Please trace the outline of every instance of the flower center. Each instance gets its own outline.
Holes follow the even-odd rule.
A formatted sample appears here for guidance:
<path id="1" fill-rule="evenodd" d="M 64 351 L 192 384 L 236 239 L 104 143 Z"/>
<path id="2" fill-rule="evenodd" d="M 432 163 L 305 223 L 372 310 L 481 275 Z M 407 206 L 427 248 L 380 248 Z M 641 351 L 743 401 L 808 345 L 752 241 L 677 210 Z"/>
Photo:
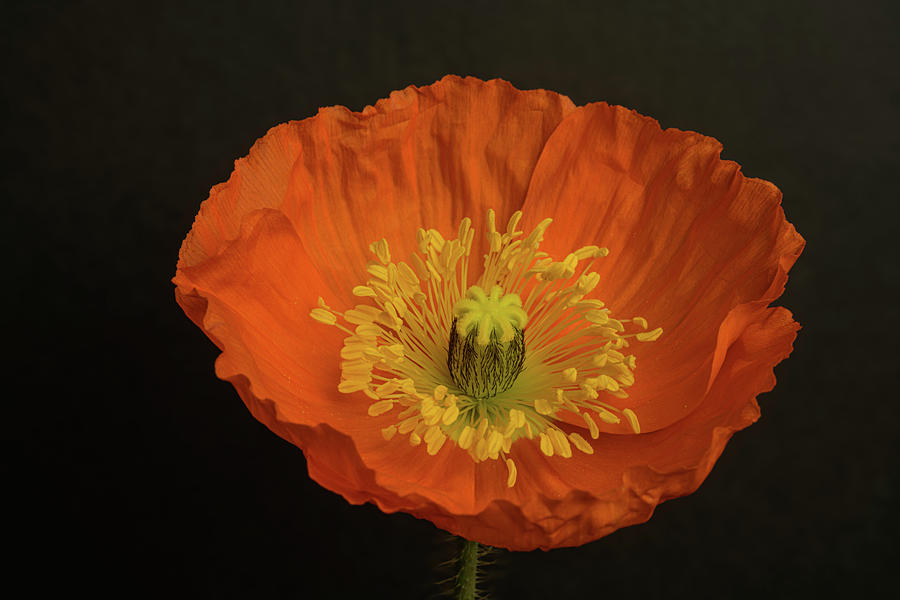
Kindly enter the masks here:
<path id="1" fill-rule="evenodd" d="M 626 389 L 634 383 L 635 356 L 625 353 L 631 341 L 648 342 L 660 338 L 661 327 L 648 332 L 645 318 L 615 319 L 600 300 L 586 297 L 599 285 L 599 274 L 590 271 L 593 261 L 609 252 L 596 246 L 584 246 L 557 262 L 538 249 L 551 220 L 546 218 L 526 237 L 516 229 L 523 213 L 514 212 L 504 234 L 496 230 L 494 211 L 488 211 L 488 250 L 480 277 L 469 286 L 469 261 L 474 233 L 468 218 L 462 220 L 456 239 L 446 240 L 437 230 L 417 230 L 418 252 L 407 262 L 393 263 L 386 239 L 369 246 L 376 259 L 366 264 L 370 279 L 351 293 L 369 301 L 341 313 L 330 308 L 322 298 L 309 315 L 317 321 L 338 327 L 347 334 L 341 353 L 341 379 L 337 390 L 350 394 L 361 392 L 373 400 L 367 414 L 383 421 L 382 435 L 389 442 L 399 433 L 415 446 L 425 443 L 427 454 L 436 455 L 449 440 L 477 461 L 504 459 L 509 487 L 516 483 L 518 469 L 511 455 L 513 443 L 536 443 L 546 456 L 572 457 L 572 446 L 589 455 L 595 450 L 582 433 L 596 440 L 600 434 L 596 418 L 610 427 L 623 427 L 632 434 L 641 432 L 637 416 L 628 406 Z"/>
<path id="2" fill-rule="evenodd" d="M 453 310 L 454 318 L 450 331 L 447 365 L 452 379 L 463 392 L 476 399 L 490 398 L 511 388 L 522 369 L 525 358 L 525 345 L 523 331 L 527 318 L 517 294 L 502 295 L 502 287 L 494 285 L 489 296 L 478 285 L 470 287 L 465 298 L 458 301 Z"/>

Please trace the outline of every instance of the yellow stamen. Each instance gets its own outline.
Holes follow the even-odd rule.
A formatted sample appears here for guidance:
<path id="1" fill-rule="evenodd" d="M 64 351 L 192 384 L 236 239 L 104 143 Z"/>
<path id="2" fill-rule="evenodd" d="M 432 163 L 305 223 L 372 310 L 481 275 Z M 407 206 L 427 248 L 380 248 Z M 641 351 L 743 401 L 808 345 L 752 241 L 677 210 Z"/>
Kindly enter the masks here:
<path id="1" fill-rule="evenodd" d="M 399 433 L 413 446 L 424 445 L 427 455 L 439 454 L 448 441 L 468 453 L 474 461 L 503 460 L 507 468 L 507 485 L 512 488 L 518 479 L 518 465 L 511 456 L 519 443 L 536 444 L 544 455 L 556 460 L 572 457 L 574 448 L 587 455 L 595 452 L 591 441 L 603 435 L 598 423 L 622 433 L 641 433 L 636 413 L 620 405 L 635 380 L 636 356 L 627 352 L 632 342 L 653 342 L 661 337 L 662 328 L 651 329 L 644 317 L 618 318 L 598 299 L 585 297 L 602 286 L 599 274 L 591 270 L 595 260 L 608 256 L 608 250 L 598 246 L 578 247 L 558 261 L 538 249 L 552 221 L 544 218 L 527 237 L 518 229 L 523 213 L 515 211 L 503 232 L 497 229 L 495 212 L 487 212 L 487 252 L 479 278 L 469 281 L 471 252 L 475 231 L 469 218 L 462 220 L 454 240 L 431 228 L 416 231 L 417 252 L 406 262 L 393 261 L 387 239 L 369 245 L 375 259 L 364 265 L 370 279 L 350 290 L 362 303 L 341 313 L 332 309 L 321 298 L 309 314 L 315 321 L 336 327 L 346 334 L 340 354 L 341 374 L 338 390 L 349 394 L 363 392 L 369 399 L 368 414 L 374 418 L 395 420 L 380 431 L 387 444 Z M 558 419 L 562 411 L 574 412 L 584 424 L 580 429 Z M 453 335 L 459 345 L 467 342 L 470 354 L 453 353 Z"/>

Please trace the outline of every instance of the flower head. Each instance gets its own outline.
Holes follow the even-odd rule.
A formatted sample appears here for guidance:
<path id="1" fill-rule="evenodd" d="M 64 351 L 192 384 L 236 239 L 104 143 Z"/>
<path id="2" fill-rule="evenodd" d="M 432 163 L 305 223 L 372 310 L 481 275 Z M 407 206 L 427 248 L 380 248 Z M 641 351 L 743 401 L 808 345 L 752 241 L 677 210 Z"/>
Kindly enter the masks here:
<path id="1" fill-rule="evenodd" d="M 182 247 L 175 279 L 177 300 L 222 350 L 216 374 L 232 382 L 254 415 L 305 452 L 311 477 L 354 503 L 373 502 L 387 512 L 406 511 L 469 539 L 513 549 L 578 545 L 649 517 L 658 502 L 689 493 L 703 481 L 733 432 L 751 424 L 760 414 L 754 397 L 774 385 L 772 367 L 789 354 L 797 327 L 788 311 L 768 306 L 781 292 L 804 242 L 784 218 L 775 186 L 742 176 L 736 164 L 719 159 L 720 144 L 695 133 L 661 129 L 654 120 L 601 102 L 577 108 L 565 97 L 548 91 L 518 91 L 506 82 L 447 77 L 431 86 L 405 89 L 357 114 L 334 106 L 309 119 L 276 127 L 257 143 L 227 182 L 213 188 Z"/>

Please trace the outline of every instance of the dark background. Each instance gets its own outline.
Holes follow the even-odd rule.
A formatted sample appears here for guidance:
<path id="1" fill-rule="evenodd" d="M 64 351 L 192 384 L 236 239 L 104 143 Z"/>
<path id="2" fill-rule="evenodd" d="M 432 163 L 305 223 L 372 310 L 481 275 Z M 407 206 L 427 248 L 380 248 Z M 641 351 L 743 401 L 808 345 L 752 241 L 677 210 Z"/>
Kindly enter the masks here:
<path id="1" fill-rule="evenodd" d="M 268 4 L 156 2 L 125 6 L 112 2 L 5 5 L 0 26 L 4 54 L 3 251 L 13 270 L 3 295 L 6 338 L 13 351 L 5 400 L 5 546 L 16 554 L 7 574 L 27 580 L 35 598 L 51 591 L 124 598 L 151 592 L 169 597 L 316 598 L 420 598 L 434 592 L 434 566 L 453 551 L 444 533 L 407 515 L 384 515 L 371 505 L 354 507 L 309 480 L 302 453 L 253 420 L 232 388 L 212 374 L 217 350 L 174 304 L 172 278 L 179 246 L 210 186 L 227 178 L 234 161 L 274 124 L 313 115 L 320 106 L 341 104 L 357 110 L 409 84 L 426 85 L 449 73 L 507 79 L 520 88 L 546 88 L 569 95 L 577 105 L 603 99 L 655 117 L 663 124 L 717 137 L 747 175 L 773 180 L 783 191 L 786 214 L 808 241 L 781 302 L 804 324 L 791 358 L 776 369 L 778 388 L 761 397 L 761 422 L 735 436 L 705 484 L 692 496 L 663 504 L 651 521 L 576 549 L 495 554 L 487 585 L 497 598 L 614 597 L 789 598 L 801 595 L 871 597 L 896 579 L 898 520 L 897 296 L 898 108 L 898 15 L 893 2 L 726 3 L 488 2 L 321 2 Z"/>

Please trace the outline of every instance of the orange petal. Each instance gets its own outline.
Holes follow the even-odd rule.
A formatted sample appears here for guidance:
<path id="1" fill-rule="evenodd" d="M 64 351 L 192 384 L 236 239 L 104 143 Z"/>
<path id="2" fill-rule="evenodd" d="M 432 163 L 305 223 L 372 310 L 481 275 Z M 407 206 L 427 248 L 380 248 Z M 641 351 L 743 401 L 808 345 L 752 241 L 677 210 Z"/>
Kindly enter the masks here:
<path id="1" fill-rule="evenodd" d="M 209 198 L 203 203 L 191 229 L 183 243 L 179 255 L 179 268 L 198 264 L 214 256 L 224 248 L 227 242 L 236 238 L 243 220 L 248 213 L 261 208 L 277 208 L 283 202 L 288 185 L 290 170 L 300 151 L 300 146 L 296 134 L 297 122 L 276 126 L 254 144 L 247 157 L 235 161 L 235 168 L 228 181 L 217 185 L 211 189 Z"/>
<path id="2" fill-rule="evenodd" d="M 342 107 L 323 108 L 316 117 L 302 122 L 296 133 L 303 151 L 293 168 L 284 211 L 295 225 L 312 260 L 323 275 L 334 296 L 342 296 L 353 286 L 365 280 L 365 262 L 372 259 L 368 245 L 385 237 L 396 260 L 407 260 L 415 247 L 416 227 L 433 228 L 453 238 L 461 219 L 468 216 L 479 229 L 473 251 L 476 257 L 483 247 L 483 222 L 488 208 L 495 208 L 500 226 L 523 202 L 531 174 L 544 144 L 563 117 L 575 108 L 567 97 L 543 90 L 521 91 L 502 80 L 485 81 L 448 76 L 430 86 L 400 90 L 357 114 Z"/>
<path id="3" fill-rule="evenodd" d="M 338 354 L 342 344 L 342 334 L 336 329 L 315 323 L 309 316 L 310 309 L 316 306 L 317 288 L 323 284 L 311 266 L 291 224 L 281 213 L 271 209 L 261 209 L 248 214 L 239 230 L 239 236 L 215 256 L 196 265 L 179 269 L 174 280 L 178 288 L 178 299 L 184 308 L 223 351 L 216 365 L 217 373 L 224 379 L 239 375 L 249 379 L 258 397 L 280 400 L 279 411 L 313 424 L 324 421 L 333 409 L 328 398 L 316 392 L 326 386 L 335 389 L 339 378 Z"/>
<path id="4" fill-rule="evenodd" d="M 721 145 L 714 139 L 673 129 L 661 130 L 657 122 L 627 109 L 596 103 L 577 109 L 555 131 L 538 162 L 523 210 L 532 223 L 549 214 L 557 217 L 541 247 L 560 257 L 578 247 L 594 244 L 610 248 L 610 255 L 594 264 L 601 280 L 594 293 L 619 316 L 641 315 L 665 333 L 653 344 L 634 343 L 630 349 L 639 358 L 635 385 L 629 389 L 629 406 L 638 414 L 643 431 L 656 431 L 687 416 L 697 407 L 712 384 L 729 346 L 758 313 L 782 293 L 788 272 L 805 243 L 783 216 L 780 191 L 768 182 L 743 177 L 737 164 L 719 159 Z M 603 424 L 600 430 L 614 431 Z"/>

